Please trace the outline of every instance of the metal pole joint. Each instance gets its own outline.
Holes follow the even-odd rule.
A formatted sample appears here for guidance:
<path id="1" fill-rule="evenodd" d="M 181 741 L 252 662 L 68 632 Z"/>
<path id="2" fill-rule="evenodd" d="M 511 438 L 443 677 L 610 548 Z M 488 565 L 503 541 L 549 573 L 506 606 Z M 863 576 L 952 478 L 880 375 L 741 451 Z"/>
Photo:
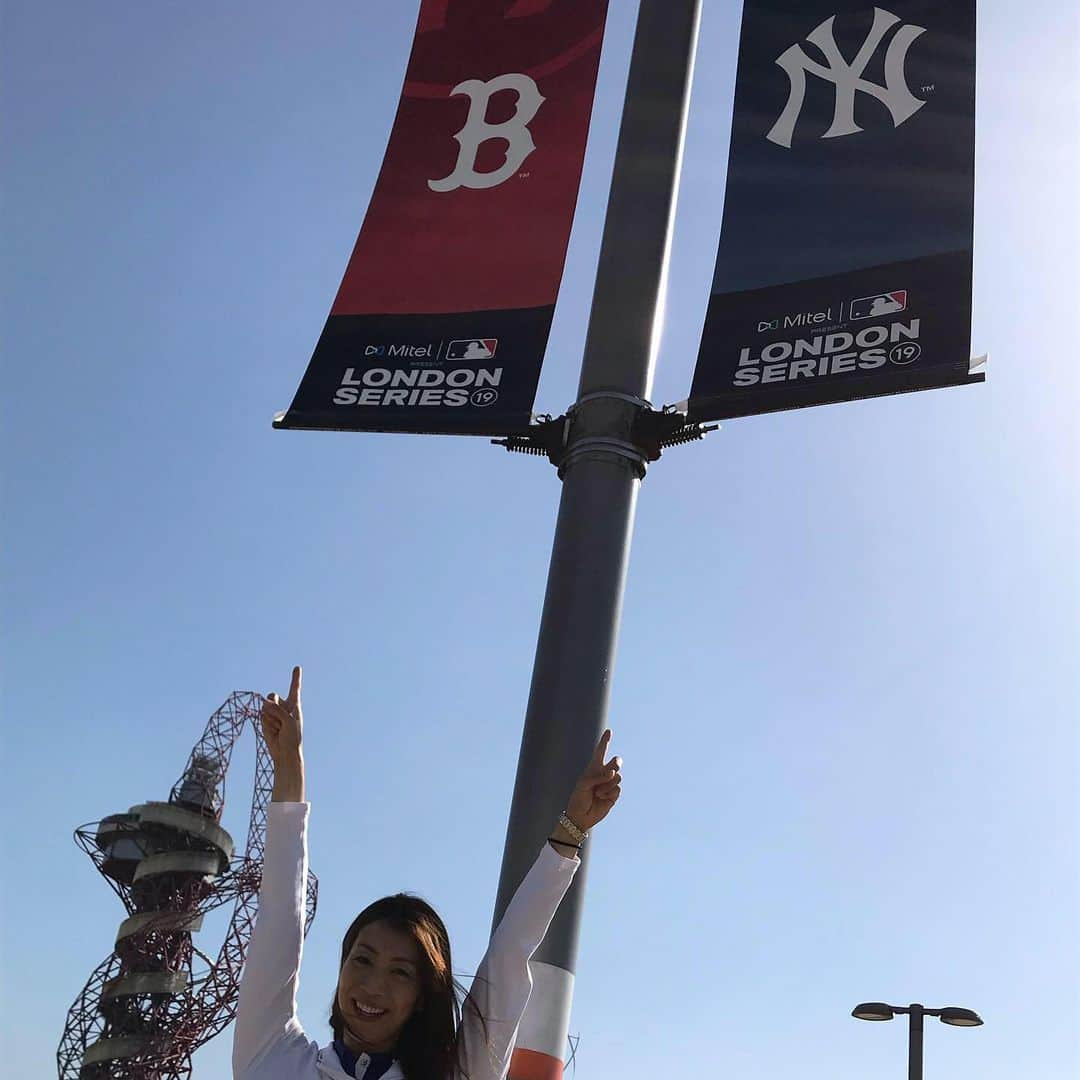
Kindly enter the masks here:
<path id="1" fill-rule="evenodd" d="M 547 457 L 563 479 L 571 466 L 582 460 L 605 460 L 625 464 L 632 468 L 639 480 L 644 478 L 649 463 L 659 460 L 664 449 L 698 440 L 720 426 L 688 423 L 686 413 L 672 408 L 656 411 L 646 400 L 616 391 L 599 391 L 586 394 L 559 418 L 542 417 L 527 432 L 491 441 L 509 451 Z"/>
<path id="2" fill-rule="evenodd" d="M 583 460 L 601 460 L 631 468 L 638 480 L 644 479 L 650 458 L 634 438 L 637 415 L 649 407 L 648 403 L 629 394 L 613 390 L 592 392 L 581 397 L 568 412 L 567 438 L 564 451 L 555 464 L 561 480 L 573 465 Z"/>

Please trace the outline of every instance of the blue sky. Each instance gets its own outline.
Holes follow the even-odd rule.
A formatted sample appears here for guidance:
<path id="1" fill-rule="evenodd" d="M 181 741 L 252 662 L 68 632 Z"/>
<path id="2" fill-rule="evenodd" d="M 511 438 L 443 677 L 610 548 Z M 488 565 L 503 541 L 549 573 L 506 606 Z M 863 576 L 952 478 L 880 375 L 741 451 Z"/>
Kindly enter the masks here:
<path id="1" fill-rule="evenodd" d="M 207 717 L 233 689 L 284 690 L 290 664 L 304 663 L 313 865 L 323 884 L 300 991 L 301 1019 L 322 1039 L 341 931 L 368 899 L 402 887 L 424 893 L 446 917 L 462 973 L 481 957 L 493 902 L 559 488 L 550 466 L 472 440 L 271 431 L 271 414 L 288 404 L 323 322 L 366 207 L 393 116 L 415 20 L 414 2 L 64 4 L 13 0 L 3 7 L 4 447 L 4 1057 L 8 1076 L 49 1076 L 67 1007 L 111 943 L 121 907 L 69 839 L 74 826 L 167 794 Z M 848 1017 L 859 1000 L 968 1005 L 984 1015 L 983 1029 L 927 1028 L 927 1077 L 1070 1080 L 1077 1075 L 1078 865 L 1076 378 L 1071 306 L 1075 294 L 1078 16 L 1054 0 L 981 3 L 975 350 L 992 352 L 987 385 L 734 421 L 702 443 L 669 451 L 644 482 L 610 718 L 625 765 L 624 799 L 594 841 L 573 1019 L 579 1077 L 678 1075 L 846 1080 L 903 1074 L 905 1031 Z M 705 309 L 720 222 L 740 5 L 707 0 L 655 401 L 685 398 Z M 575 389 L 631 38 L 634 5 L 613 0 L 582 195 L 537 409 L 562 412 Z M 245 743 L 230 782 L 226 824 L 243 833 L 252 747 Z M 196 1078 L 227 1077 L 227 1035 L 196 1057 Z"/>

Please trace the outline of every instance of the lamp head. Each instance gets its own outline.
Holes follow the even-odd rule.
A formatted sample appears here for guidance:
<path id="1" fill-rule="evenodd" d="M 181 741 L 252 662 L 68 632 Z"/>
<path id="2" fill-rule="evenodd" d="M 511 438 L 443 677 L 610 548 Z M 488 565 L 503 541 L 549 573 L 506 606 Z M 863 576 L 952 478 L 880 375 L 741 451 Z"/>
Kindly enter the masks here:
<path id="1" fill-rule="evenodd" d="M 970 1027 L 982 1026 L 983 1022 L 976 1012 L 968 1009 L 956 1007 L 949 1007 L 941 1009 L 940 1018 L 942 1022 L 953 1026 Z"/>
<path id="2" fill-rule="evenodd" d="M 872 1021 L 883 1021 L 892 1020 L 895 1014 L 893 1008 L 886 1004 L 877 1002 L 861 1003 L 853 1009 L 852 1016 L 858 1019 Z"/>

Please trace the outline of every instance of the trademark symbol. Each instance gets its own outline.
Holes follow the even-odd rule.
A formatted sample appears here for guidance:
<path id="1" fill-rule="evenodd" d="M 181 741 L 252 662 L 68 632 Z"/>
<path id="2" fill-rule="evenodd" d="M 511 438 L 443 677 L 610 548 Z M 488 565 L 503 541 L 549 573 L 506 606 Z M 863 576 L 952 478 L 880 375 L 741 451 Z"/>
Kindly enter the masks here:
<path id="1" fill-rule="evenodd" d="M 935 91 L 935 84 L 931 84 L 922 87 L 921 89 L 923 93 L 931 93 Z"/>
<path id="2" fill-rule="evenodd" d="M 527 172 L 518 172 L 518 179 L 527 179 L 531 177 L 531 172 L 525 171 Z"/>

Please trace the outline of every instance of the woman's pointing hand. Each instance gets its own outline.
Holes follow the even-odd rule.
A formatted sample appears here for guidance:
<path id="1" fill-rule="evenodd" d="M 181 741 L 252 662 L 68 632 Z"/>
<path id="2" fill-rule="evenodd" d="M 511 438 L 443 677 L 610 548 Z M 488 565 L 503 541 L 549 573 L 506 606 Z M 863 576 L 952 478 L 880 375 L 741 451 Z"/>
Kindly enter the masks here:
<path id="1" fill-rule="evenodd" d="M 603 733 L 585 770 L 577 782 L 568 802 L 566 812 L 573 824 L 583 831 L 588 831 L 605 818 L 620 796 L 622 758 L 616 757 L 604 760 L 613 734 L 610 729 Z"/>
<path id="2" fill-rule="evenodd" d="M 275 773 L 273 801 L 299 802 L 304 800 L 304 768 L 302 748 L 303 719 L 301 701 L 302 669 L 298 666 L 293 669 L 288 696 L 284 699 L 274 692 L 264 697 L 261 718 L 263 736 L 274 765 Z"/>

